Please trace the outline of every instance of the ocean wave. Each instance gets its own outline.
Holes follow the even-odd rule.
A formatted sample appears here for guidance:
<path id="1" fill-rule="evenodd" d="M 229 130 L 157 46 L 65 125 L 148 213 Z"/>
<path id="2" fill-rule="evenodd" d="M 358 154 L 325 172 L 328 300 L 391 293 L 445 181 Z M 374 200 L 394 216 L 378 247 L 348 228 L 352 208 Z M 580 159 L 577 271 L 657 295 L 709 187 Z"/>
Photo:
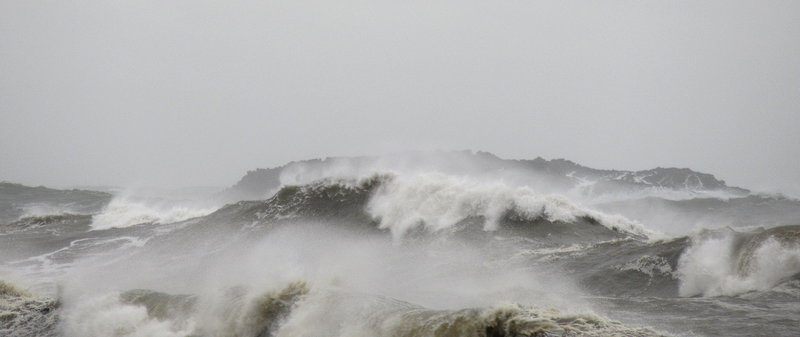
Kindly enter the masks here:
<path id="1" fill-rule="evenodd" d="M 291 282 L 283 287 L 254 295 L 243 287 L 232 287 L 225 290 L 221 299 L 203 298 L 193 295 L 176 295 L 141 289 L 95 295 L 89 298 L 84 298 L 71 303 L 63 318 L 64 335 L 69 336 L 96 337 L 117 336 L 148 336 L 167 337 L 188 336 L 249 337 L 271 336 L 290 312 L 295 302 L 301 299 L 309 290 L 305 282 Z"/>
<path id="2" fill-rule="evenodd" d="M 637 271 L 652 278 L 657 275 L 662 275 L 668 277 L 674 277 L 674 272 L 672 267 L 666 258 L 659 256 L 655 256 L 645 255 L 633 261 L 628 262 L 622 265 L 618 266 L 618 270 L 625 271 L 629 270 L 633 271 Z"/>
<path id="3" fill-rule="evenodd" d="M 141 337 L 176 337 L 189 335 L 194 329 L 194 322 L 188 322 L 184 324 L 171 320 L 162 320 L 149 316 L 147 308 L 142 305 L 131 304 L 123 302 L 119 293 L 108 293 L 84 298 L 68 306 L 63 313 L 61 327 L 65 336 L 99 337 L 112 336 Z"/>
<path id="4" fill-rule="evenodd" d="M 663 336 L 649 328 L 635 328 L 589 313 L 576 314 L 563 312 L 554 308 L 527 306 L 516 304 L 498 304 L 483 308 L 471 308 L 440 310 L 426 308 L 410 303 L 389 298 L 353 295 L 327 291 L 313 292 L 297 303 L 287 321 L 275 332 L 275 336 L 288 337 L 332 336 L 411 337 L 511 337 L 582 336 Z"/>
<path id="5" fill-rule="evenodd" d="M 263 337 L 269 336 L 284 337 L 339 336 L 344 337 L 366 336 L 377 337 L 494 337 L 593 336 L 634 336 L 647 337 L 664 335 L 646 327 L 633 327 L 590 313 L 567 313 L 554 308 L 527 306 L 516 304 L 498 304 L 490 307 L 437 310 L 385 297 L 329 289 L 311 290 L 305 282 L 299 281 L 253 296 L 245 288 L 235 287 L 225 290 L 224 301 L 211 301 L 191 295 L 174 295 L 146 290 L 134 290 L 121 293 L 110 293 L 81 300 L 64 316 L 63 329 L 66 336 L 100 337 L 111 336 L 148 336 L 167 337 L 180 336 Z"/>
<path id="6" fill-rule="evenodd" d="M 478 217 L 484 219 L 483 231 L 494 231 L 500 228 L 502 220 L 511 213 L 527 221 L 543 220 L 551 222 L 570 223 L 582 220 L 599 223 L 609 229 L 646 237 L 654 234 L 639 224 L 619 216 L 608 215 L 582 207 L 561 196 L 540 194 L 527 187 L 512 187 L 501 182 L 487 183 L 480 182 L 464 177 L 449 176 L 436 173 L 427 173 L 408 176 L 398 176 L 387 181 L 378 188 L 367 205 L 367 212 L 373 217 L 379 220 L 381 228 L 389 229 L 396 238 L 401 238 L 410 232 L 420 228 L 432 232 L 439 232 L 454 228 L 462 220 Z"/>
<path id="7" fill-rule="evenodd" d="M 0 279 L 0 335 L 11 337 L 52 337 L 57 335 L 56 328 L 58 321 L 57 311 L 60 305 L 57 301 L 50 299 L 32 296 L 28 291 L 20 289 L 19 287 Z"/>
<path id="8" fill-rule="evenodd" d="M 36 216 L 25 217 L 19 220 L 0 227 L 0 234 L 5 234 L 28 233 L 34 232 L 44 234 L 62 235 L 68 233 L 73 233 L 87 231 L 92 220 L 92 215 L 61 214 L 56 215 Z"/>
<path id="9" fill-rule="evenodd" d="M 141 224 L 168 224 L 206 215 L 215 211 L 218 207 L 210 207 L 203 205 L 199 206 L 188 203 L 184 203 L 161 201 L 150 201 L 122 196 L 118 196 L 113 199 L 101 212 L 93 217 L 92 225 L 92 229 L 96 230 L 100 230 L 112 228 L 123 228 Z"/>
<path id="10" fill-rule="evenodd" d="M 639 337 L 664 336 L 648 328 L 632 328 L 615 321 L 591 314 L 565 314 L 556 309 L 528 307 L 510 304 L 486 309 L 467 309 L 454 311 L 412 310 L 396 314 L 383 323 L 381 328 L 387 332 L 384 336 L 423 337 L 466 337 L 545 336 L 614 336 Z"/>
<path id="11" fill-rule="evenodd" d="M 767 290 L 795 275 L 800 273 L 800 226 L 783 226 L 765 230 L 757 234 L 740 233 L 730 230 L 711 232 L 704 232 L 693 238 L 693 243 L 680 258 L 678 272 L 681 281 L 679 291 L 682 296 L 702 295 L 707 296 L 736 295 L 750 291 Z"/>
<path id="12" fill-rule="evenodd" d="M 43 217 L 69 213 L 76 213 L 77 207 L 70 205 L 62 205 L 39 203 L 35 203 L 33 204 L 28 204 L 21 207 L 22 213 L 20 219 L 32 217 Z"/>

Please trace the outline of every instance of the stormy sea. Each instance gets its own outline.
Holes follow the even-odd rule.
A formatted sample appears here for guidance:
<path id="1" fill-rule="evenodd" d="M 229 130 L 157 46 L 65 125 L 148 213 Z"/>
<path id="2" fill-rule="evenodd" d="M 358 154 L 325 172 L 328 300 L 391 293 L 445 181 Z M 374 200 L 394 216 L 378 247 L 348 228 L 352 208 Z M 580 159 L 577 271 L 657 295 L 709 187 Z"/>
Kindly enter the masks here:
<path id="1" fill-rule="evenodd" d="M 764 194 L 729 185 L 712 175 L 683 168 L 657 168 L 641 171 L 593 169 L 565 159 L 508 160 L 485 152 L 445 151 L 374 156 L 315 159 L 250 171 L 231 187 L 170 190 L 87 187 L 67 190 L 0 183 L 0 336 L 17 337 L 50 336 L 200 336 L 249 337 L 352 336 L 369 337 L 656 336 L 800 336 L 800 200 L 782 194 Z"/>

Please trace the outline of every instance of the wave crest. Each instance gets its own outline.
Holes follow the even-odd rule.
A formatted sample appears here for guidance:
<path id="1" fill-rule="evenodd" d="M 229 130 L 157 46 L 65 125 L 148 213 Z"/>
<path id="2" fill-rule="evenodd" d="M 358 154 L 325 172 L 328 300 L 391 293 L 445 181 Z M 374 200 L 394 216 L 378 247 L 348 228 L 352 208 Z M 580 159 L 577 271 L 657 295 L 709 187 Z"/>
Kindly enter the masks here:
<path id="1" fill-rule="evenodd" d="M 384 326 L 388 330 L 390 336 L 415 337 L 429 336 L 438 337 L 461 337 L 564 336 L 662 336 L 654 331 L 646 328 L 633 328 L 627 327 L 618 322 L 605 319 L 591 314 L 565 315 L 556 309 L 524 307 L 517 305 L 507 305 L 486 309 L 467 309 L 455 311 L 413 310 L 401 313 L 387 321 Z"/>
<path id="2" fill-rule="evenodd" d="M 164 202 L 150 202 L 122 196 L 115 198 L 98 214 L 93 217 L 92 226 L 93 230 L 100 230 L 114 228 L 123 228 L 141 224 L 165 224 L 172 223 L 206 215 L 215 211 L 217 207 L 206 207 L 187 204 Z"/>
<path id="3" fill-rule="evenodd" d="M 729 230 L 722 232 L 705 232 L 694 239 L 692 244 L 679 259 L 678 272 L 681 281 L 679 291 L 681 296 L 701 295 L 705 296 L 736 295 L 749 291 L 768 290 L 788 278 L 800 272 L 800 226 L 783 226 L 766 230 L 756 235 L 739 233 Z"/>
<path id="4" fill-rule="evenodd" d="M 454 228 L 460 221 L 470 218 L 482 218 L 484 231 L 494 231 L 500 228 L 501 221 L 510 214 L 529 221 L 545 220 L 551 222 L 571 223 L 580 220 L 587 220 L 591 223 L 598 223 L 610 229 L 645 236 L 651 234 L 638 224 L 619 216 L 610 216 L 581 207 L 562 196 L 538 194 L 528 187 L 512 187 L 501 182 L 491 183 L 482 183 L 462 177 L 449 176 L 435 173 L 396 177 L 381 185 L 367 204 L 367 211 L 374 218 L 380 220 L 380 227 L 391 231 L 394 237 L 401 238 L 411 231 L 422 229 L 432 232 L 439 232 Z"/>

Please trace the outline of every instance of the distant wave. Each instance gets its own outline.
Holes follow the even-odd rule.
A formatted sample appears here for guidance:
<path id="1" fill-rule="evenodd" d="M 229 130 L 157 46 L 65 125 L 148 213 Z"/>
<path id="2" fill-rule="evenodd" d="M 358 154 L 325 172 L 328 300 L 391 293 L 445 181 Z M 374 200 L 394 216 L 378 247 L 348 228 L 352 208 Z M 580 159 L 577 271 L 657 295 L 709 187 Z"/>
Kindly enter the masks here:
<path id="1" fill-rule="evenodd" d="M 296 172 L 297 185 L 282 185 L 267 199 L 235 202 L 220 208 L 204 203 L 118 195 L 98 212 L 26 218 L 0 226 L 1 278 L 30 281 L 30 289 L 41 289 L 54 298 L 38 298 L 0 281 L 0 336 L 261 337 L 359 336 L 380 337 L 661 336 L 659 329 L 686 335 L 790 335 L 797 323 L 793 300 L 800 290 L 800 225 L 707 230 L 687 236 L 685 231 L 668 237 L 613 212 L 613 206 L 601 212 L 566 196 L 496 178 L 423 171 L 403 172 L 391 171 L 359 177 L 328 177 L 306 183 L 302 181 L 330 172 Z M 658 213 L 664 204 L 702 213 L 715 207 L 731 218 L 746 213 L 761 219 L 763 212 L 789 213 L 797 201 L 750 196 L 731 199 L 692 199 L 676 201 L 651 198 L 616 205 Z M 701 317 L 688 327 L 681 324 L 691 317 Z M 686 219 L 667 218 L 666 227 Z M 718 317 L 730 317 L 737 322 L 717 322 Z"/>
<path id="2" fill-rule="evenodd" d="M 168 201 L 157 201 L 133 198 L 122 196 L 117 196 L 98 214 L 93 217 L 92 225 L 92 229 L 99 230 L 113 228 L 123 228 L 141 224 L 167 224 L 185 220 L 206 215 L 215 211 L 218 207 L 199 206 L 188 203 L 184 203 Z"/>

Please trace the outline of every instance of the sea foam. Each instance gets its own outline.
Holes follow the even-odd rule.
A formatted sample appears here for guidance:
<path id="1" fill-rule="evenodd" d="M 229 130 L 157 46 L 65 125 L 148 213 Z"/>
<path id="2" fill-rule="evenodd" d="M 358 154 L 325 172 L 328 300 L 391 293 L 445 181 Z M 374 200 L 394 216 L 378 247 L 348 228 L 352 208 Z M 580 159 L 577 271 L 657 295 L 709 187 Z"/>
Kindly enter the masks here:
<path id="1" fill-rule="evenodd" d="M 419 228 L 434 232 L 441 231 L 452 227 L 462 220 L 471 217 L 480 217 L 485 218 L 484 231 L 497 231 L 501 219 L 508 211 L 513 211 L 528 219 L 542 219 L 553 222 L 573 222 L 582 217 L 588 217 L 611 229 L 622 230 L 639 235 L 653 234 L 637 223 L 620 216 L 608 215 L 582 207 L 562 196 L 541 194 L 528 187 L 516 187 L 508 185 L 501 181 L 489 182 L 480 182 L 469 178 L 435 173 L 425 173 L 403 176 L 397 176 L 381 185 L 367 205 L 367 211 L 380 222 L 381 228 L 389 229 L 396 238 L 401 238 L 410 231 Z"/>
<path id="2" fill-rule="evenodd" d="M 101 212 L 93 217 L 92 226 L 93 230 L 100 230 L 112 228 L 122 228 L 136 225 L 149 223 L 156 224 L 165 224 L 172 223 L 210 214 L 218 208 L 214 207 L 209 207 L 205 205 L 195 205 L 191 203 L 184 203 L 167 201 L 161 200 L 157 201 L 133 198 L 124 196 L 118 196 L 111 201 Z"/>
<path id="3" fill-rule="evenodd" d="M 789 277 L 800 272 L 800 243 L 785 242 L 770 236 L 755 237 L 744 243 L 737 242 L 737 233 L 731 230 L 722 232 L 704 233 L 695 237 L 691 246 L 684 252 L 679 261 L 678 270 L 680 281 L 679 292 L 681 296 L 692 296 L 699 295 L 708 296 L 735 295 L 750 291 L 767 290 Z"/>

